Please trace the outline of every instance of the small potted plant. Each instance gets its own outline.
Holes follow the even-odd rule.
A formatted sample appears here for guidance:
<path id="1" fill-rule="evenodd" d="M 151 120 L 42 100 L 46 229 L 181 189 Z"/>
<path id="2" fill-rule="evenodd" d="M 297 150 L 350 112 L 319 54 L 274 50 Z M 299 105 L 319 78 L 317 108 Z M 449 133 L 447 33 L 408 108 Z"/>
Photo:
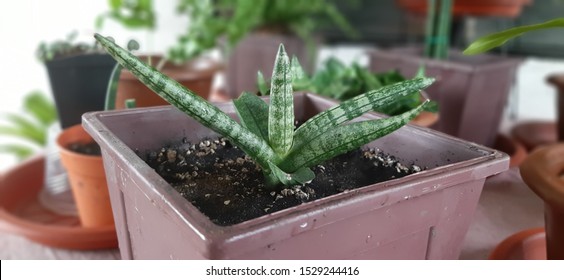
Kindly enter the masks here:
<path id="1" fill-rule="evenodd" d="M 338 105 L 327 99 L 310 94 L 293 95 L 291 86 L 292 74 L 289 60 L 281 46 L 276 59 L 271 87 L 270 104 L 252 94 L 244 94 L 232 103 L 212 105 L 144 63 L 102 36 L 95 35 L 120 64 L 129 69 L 152 89 L 177 107 L 167 107 L 87 114 L 83 120 L 86 129 L 102 147 L 122 257 L 126 259 L 137 258 L 289 259 L 306 258 L 394 258 L 457 258 L 485 177 L 507 169 L 508 158 L 493 150 L 417 127 L 405 127 L 389 134 L 405 124 L 423 109 L 424 104 L 397 116 L 382 118 L 366 113 L 432 84 L 433 79 L 422 77 L 370 91 Z M 381 177 L 375 181 L 354 181 L 367 175 Z M 305 122 L 294 130 L 294 120 Z M 176 189 L 169 185 L 184 181 Z M 357 149 L 364 144 L 369 144 L 363 151 Z M 326 181 L 326 188 L 315 186 Z M 389 155 L 382 155 L 379 149 L 385 150 Z M 185 113 L 195 119 L 186 119 Z M 388 135 L 375 142 L 371 140 Z"/>
<path id="2" fill-rule="evenodd" d="M 345 101 L 369 91 L 407 80 L 395 70 L 383 73 L 372 73 L 367 69 L 354 62 L 351 66 L 347 66 L 336 58 L 332 57 L 323 62 L 323 66 L 310 77 L 306 73 L 301 66 L 296 56 L 292 57 L 292 64 L 294 75 L 292 85 L 294 91 L 314 92 L 327 97 L 340 101 Z M 388 106 L 383 106 L 378 112 L 391 116 L 396 115 L 415 108 L 425 101 L 421 99 L 419 92 L 413 92 L 413 93 L 396 101 Z M 411 123 L 427 127 L 433 124 L 438 120 L 437 105 L 435 101 L 429 101 L 423 110 Z M 257 80 L 257 85 L 259 90 L 259 94 L 268 95 L 270 90 L 266 82 L 262 73 L 258 71 Z M 422 67 L 417 76 L 424 76 L 424 70 Z"/>
<path id="3" fill-rule="evenodd" d="M 396 69 L 404 75 L 411 76 L 415 74 L 420 66 L 424 65 L 428 74 L 437 78 L 437 82 L 426 91 L 430 97 L 438 103 L 441 110 L 441 118 L 433 128 L 470 141 L 489 146 L 493 146 L 501 121 L 504 107 L 515 78 L 521 60 L 517 59 L 486 54 L 470 59 L 463 56 L 460 51 L 449 49 L 452 12 L 452 0 L 442 0 L 440 1 L 428 1 L 429 5 L 427 16 L 425 43 L 424 47 L 401 47 L 384 50 L 374 50 L 369 52 L 371 70 L 377 72 Z"/>
<path id="4" fill-rule="evenodd" d="M 186 87 L 193 88 L 196 93 L 204 98 L 209 98 L 215 74 L 221 69 L 220 64 L 208 57 L 204 56 L 204 52 L 214 47 L 214 45 L 194 45 L 186 46 L 180 38 L 178 43 L 170 48 L 165 56 L 152 54 L 142 56 L 144 60 L 167 75 L 172 77 Z M 105 19 L 111 19 L 130 29 L 146 29 L 153 33 L 156 27 L 155 21 L 157 16 L 153 9 L 153 2 L 149 1 L 109 1 L 110 11 L 99 16 L 96 24 L 98 28 L 102 27 Z M 120 68 L 118 89 L 115 99 L 115 109 L 125 109 L 125 101 L 131 99 L 135 101 L 137 107 L 164 105 L 169 104 L 141 83 L 129 71 Z M 138 46 L 134 47 L 130 45 L 130 49 L 137 49 Z"/>
<path id="5" fill-rule="evenodd" d="M 295 54 L 309 71 L 314 64 L 316 37 L 313 33 L 318 26 L 325 21 L 331 21 L 348 34 L 352 36 L 357 35 L 353 29 L 330 1 L 324 0 L 305 1 L 263 0 L 256 1 L 250 0 L 226 0 L 212 1 L 182 0 L 179 8 L 189 17 L 192 22 L 185 35 L 180 41 L 185 43 L 178 48 L 178 52 L 193 46 L 210 45 L 215 46 L 218 38 L 222 38 L 224 47 L 228 59 L 226 72 L 227 92 L 231 97 L 237 97 L 242 91 L 256 91 L 254 73 L 261 71 L 269 77 L 272 72 L 272 59 L 276 54 L 276 48 L 281 42 L 285 45 L 288 52 Z"/>
<path id="6" fill-rule="evenodd" d="M 113 68 L 116 65 L 114 60 L 108 55 L 102 52 L 97 44 L 75 43 L 77 33 L 72 33 L 64 40 L 60 40 L 50 43 L 43 42 L 39 46 L 36 54 L 39 60 L 45 63 L 49 77 L 49 79 L 61 126 L 64 128 L 80 123 L 81 115 L 86 112 L 102 110 L 104 106 L 105 93 L 107 88 L 109 78 Z"/>

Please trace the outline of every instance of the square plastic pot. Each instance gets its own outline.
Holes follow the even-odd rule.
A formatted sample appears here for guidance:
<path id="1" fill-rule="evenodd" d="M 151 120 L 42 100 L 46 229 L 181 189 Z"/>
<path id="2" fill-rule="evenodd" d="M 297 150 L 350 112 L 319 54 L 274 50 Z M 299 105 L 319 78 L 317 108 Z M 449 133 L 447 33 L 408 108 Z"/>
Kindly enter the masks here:
<path id="1" fill-rule="evenodd" d="M 431 98 L 439 103 L 439 122 L 432 127 L 445 133 L 465 139 L 486 146 L 492 147 L 495 141 L 510 91 L 515 80 L 517 69 L 522 60 L 518 59 L 491 55 L 464 56 L 460 51 L 450 50 L 448 60 L 435 60 L 422 57 L 423 50 L 418 47 L 403 47 L 386 50 L 373 50 L 369 52 L 370 62 L 370 69 L 375 72 L 382 72 L 396 69 L 407 77 L 414 77 L 420 65 L 424 64 L 428 76 L 437 77 L 437 82 L 425 90 Z"/>
<path id="2" fill-rule="evenodd" d="M 103 110 L 108 82 L 112 71 L 116 63 L 114 59 L 108 54 L 86 54 L 52 60 L 46 63 L 46 65 L 57 111 L 62 128 L 66 128 L 80 123 L 82 114 L 87 112 Z"/>
<path id="3" fill-rule="evenodd" d="M 178 142 L 185 138 L 192 142 L 217 135 L 171 106 L 111 112 L 96 112 L 83 115 L 83 126 L 101 146 L 122 258 L 127 259 L 456 259 L 459 255 L 462 242 L 470 223 L 486 177 L 506 170 L 509 164 L 507 155 L 485 147 L 479 146 L 428 129 L 408 125 L 393 133 L 367 145 L 393 155 L 406 164 L 414 163 L 430 169 L 412 175 L 368 186 L 303 204 L 235 225 L 222 227 L 213 223 L 175 190 L 138 156 L 148 150 L 160 148 L 164 144 Z M 333 101 L 311 94 L 295 94 L 296 119 L 306 119 L 334 105 Z M 219 108 L 235 116 L 231 103 L 222 103 Z M 378 118 L 376 114 L 367 114 L 361 119 Z"/>

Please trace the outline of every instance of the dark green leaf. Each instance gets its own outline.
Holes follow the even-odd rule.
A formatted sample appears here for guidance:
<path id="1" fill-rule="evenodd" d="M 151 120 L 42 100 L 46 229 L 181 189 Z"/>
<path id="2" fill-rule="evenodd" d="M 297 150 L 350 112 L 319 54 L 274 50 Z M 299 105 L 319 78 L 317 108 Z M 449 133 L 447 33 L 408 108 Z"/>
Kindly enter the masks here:
<path id="1" fill-rule="evenodd" d="M 268 140 L 268 126 L 269 108 L 267 103 L 263 100 L 257 96 L 247 92 L 244 92 L 238 99 L 232 100 L 242 125 L 250 131 L 264 140 Z"/>

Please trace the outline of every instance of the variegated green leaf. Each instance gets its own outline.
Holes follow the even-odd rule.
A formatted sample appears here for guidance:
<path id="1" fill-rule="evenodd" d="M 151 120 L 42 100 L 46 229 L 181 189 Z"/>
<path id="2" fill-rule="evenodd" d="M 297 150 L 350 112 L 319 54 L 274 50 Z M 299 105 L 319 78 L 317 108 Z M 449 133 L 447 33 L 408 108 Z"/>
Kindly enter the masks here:
<path id="1" fill-rule="evenodd" d="M 283 45 L 281 44 L 278 51 L 274 66 L 271 82 L 270 106 L 268 122 L 269 143 L 273 150 L 279 155 L 284 155 L 288 152 L 292 145 L 294 128 L 294 113 L 293 98 L 292 79 L 290 69 L 290 62 Z"/>
<path id="2" fill-rule="evenodd" d="M 307 168 L 323 162 L 340 154 L 350 151 L 397 130 L 419 114 L 427 102 L 425 102 L 418 107 L 400 115 L 382 119 L 356 122 L 338 127 L 328 131 L 322 135 L 313 139 L 309 142 L 296 149 L 292 149 L 280 165 L 280 168 L 289 172 L 303 168 Z"/>
<path id="3" fill-rule="evenodd" d="M 272 175 L 274 175 L 278 181 L 285 185 L 294 185 L 298 184 L 302 185 L 311 182 L 315 177 L 313 171 L 308 168 L 301 168 L 296 171 L 292 173 L 286 173 L 273 163 L 269 162 L 270 170 L 272 171 Z"/>
<path id="4" fill-rule="evenodd" d="M 267 165 L 266 160 L 277 161 L 278 157 L 270 147 L 268 143 L 236 122 L 223 112 L 205 100 L 184 87 L 177 82 L 159 72 L 141 61 L 136 57 L 103 36 L 96 34 L 95 38 L 117 62 L 127 69 L 143 83 L 160 96 L 179 109 L 207 127 L 228 138 L 252 157 L 260 163 L 263 167 Z"/>
<path id="5" fill-rule="evenodd" d="M 238 99 L 232 100 L 242 125 L 250 131 L 266 141 L 268 138 L 268 114 L 269 108 L 267 103 L 256 95 L 246 92 L 244 92 Z"/>
<path id="6" fill-rule="evenodd" d="M 339 105 L 320 113 L 307 121 L 295 131 L 293 148 L 297 149 L 315 139 L 326 132 L 332 130 L 338 125 L 355 118 L 369 111 L 377 111 L 382 107 L 399 98 L 404 97 L 415 91 L 418 91 L 427 87 L 434 82 L 434 78 L 419 78 L 402 82 L 380 88 L 355 97 L 343 102 Z"/>
<path id="7" fill-rule="evenodd" d="M 269 89 L 267 85 L 266 81 L 261 71 L 258 71 L 257 74 L 257 86 L 259 91 L 261 95 L 268 95 L 270 94 Z"/>

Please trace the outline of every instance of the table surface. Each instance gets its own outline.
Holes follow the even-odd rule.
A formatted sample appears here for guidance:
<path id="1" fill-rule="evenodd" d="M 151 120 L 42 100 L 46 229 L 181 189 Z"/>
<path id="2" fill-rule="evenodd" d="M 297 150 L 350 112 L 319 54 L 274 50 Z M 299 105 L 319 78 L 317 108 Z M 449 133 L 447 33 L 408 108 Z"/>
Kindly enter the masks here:
<path id="1" fill-rule="evenodd" d="M 486 259 L 491 250 L 506 237 L 516 232 L 529 228 L 543 226 L 543 202 L 522 182 L 517 168 L 513 168 L 505 172 L 487 179 L 476 210 L 473 221 L 465 239 L 460 258 L 465 259 Z M 118 249 L 88 251 L 66 250 L 53 248 L 32 242 L 20 236 L 13 235 L 0 232 L 0 259 L 119 259 L 120 255 Z"/>

